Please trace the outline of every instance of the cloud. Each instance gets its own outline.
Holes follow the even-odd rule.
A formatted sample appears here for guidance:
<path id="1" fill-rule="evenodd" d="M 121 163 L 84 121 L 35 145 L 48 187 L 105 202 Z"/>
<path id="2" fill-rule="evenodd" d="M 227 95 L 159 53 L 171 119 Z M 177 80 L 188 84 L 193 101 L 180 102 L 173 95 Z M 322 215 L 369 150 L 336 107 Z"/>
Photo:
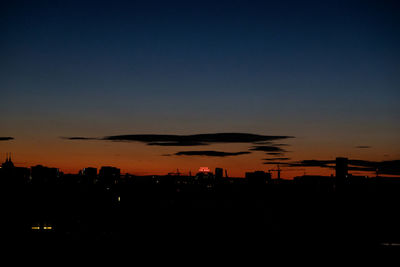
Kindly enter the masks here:
<path id="1" fill-rule="evenodd" d="M 317 160 L 314 159 L 310 160 L 304 160 L 296 162 L 292 162 L 288 164 L 291 166 L 296 167 L 319 167 L 331 168 L 335 167 L 330 165 L 330 164 L 334 164 L 337 162 L 334 160 Z"/>
<path id="2" fill-rule="evenodd" d="M 154 146 L 198 146 L 209 145 L 206 143 L 198 142 L 186 141 L 184 142 L 153 142 L 147 143 L 147 145 Z"/>
<path id="3" fill-rule="evenodd" d="M 363 149 L 367 149 L 372 147 L 370 146 L 357 146 L 354 148 Z"/>
<path id="4" fill-rule="evenodd" d="M 12 137 L 0 137 L 0 141 L 5 141 L 14 140 L 14 138 Z"/>
<path id="5" fill-rule="evenodd" d="M 244 133 L 212 133 L 210 134 L 180 135 L 170 135 L 148 134 L 144 134 L 140 135 L 136 134 L 132 135 L 122 135 L 108 136 L 101 138 L 102 140 L 119 141 L 133 141 L 142 142 L 154 145 L 185 145 L 189 146 L 196 145 L 202 145 L 214 143 L 252 143 L 269 141 L 282 139 L 293 138 L 290 136 L 273 136 L 263 135 Z"/>
<path id="6" fill-rule="evenodd" d="M 262 141 L 260 142 L 252 142 L 252 144 L 257 145 L 271 145 L 274 143 L 271 141 Z"/>
<path id="7" fill-rule="evenodd" d="M 290 160 L 290 158 L 284 157 L 280 157 L 276 158 L 268 158 L 262 159 L 266 161 L 270 161 L 285 160 Z"/>
<path id="8" fill-rule="evenodd" d="M 241 143 L 253 145 L 248 150 L 255 151 L 262 151 L 268 154 L 278 156 L 282 156 L 285 151 L 281 146 L 286 146 L 286 144 L 274 144 L 275 141 L 293 138 L 293 136 L 279 135 L 263 135 L 247 133 L 209 133 L 205 134 L 184 135 L 166 134 L 140 134 L 118 135 L 99 137 L 84 137 L 80 136 L 70 137 L 62 137 L 63 139 L 72 140 L 97 140 L 119 142 L 137 142 L 146 144 L 150 146 L 180 147 L 203 146 L 225 143 Z M 220 157 L 235 156 L 252 153 L 250 151 L 234 152 L 225 152 L 209 150 L 204 151 L 180 151 L 173 154 L 164 154 L 163 156 L 201 156 Z"/>
<path id="9" fill-rule="evenodd" d="M 254 151 L 273 152 L 280 152 L 278 153 L 286 152 L 285 150 L 277 146 L 271 145 L 269 146 L 254 146 L 248 149 Z"/>
<path id="10" fill-rule="evenodd" d="M 374 172 L 378 171 L 379 174 L 398 175 L 400 175 L 400 160 L 384 161 L 375 161 L 355 160 L 349 159 L 349 165 L 350 165 L 349 169 L 352 168 L 359 168 L 359 170 L 369 171 Z"/>
<path id="11" fill-rule="evenodd" d="M 99 140 L 98 138 L 84 137 L 61 137 L 61 139 L 72 140 Z"/>
<path id="12" fill-rule="evenodd" d="M 377 170 L 379 174 L 386 175 L 400 175 L 400 160 L 384 161 L 372 161 L 353 159 L 348 159 L 348 170 L 353 171 L 360 171 L 371 172 L 375 173 Z M 336 162 L 335 160 L 319 160 L 314 159 L 310 160 L 305 160 L 294 162 L 281 162 L 278 164 L 283 164 L 287 167 L 310 167 L 331 168 L 331 169 L 335 168 Z M 263 164 L 277 164 L 277 162 L 266 162 Z"/>
<path id="13" fill-rule="evenodd" d="M 267 162 L 263 162 L 264 165 L 279 165 L 287 167 L 291 167 L 288 162 L 274 161 L 271 161 Z"/>
<path id="14" fill-rule="evenodd" d="M 246 133 L 210 133 L 208 134 L 182 135 L 171 135 L 149 134 L 141 134 L 121 135 L 107 136 L 98 138 L 84 137 L 63 137 L 63 139 L 74 140 L 100 140 L 113 141 L 136 142 L 140 142 L 155 146 L 192 146 L 207 145 L 215 143 L 249 143 L 258 144 L 278 140 L 292 138 L 292 136 L 261 135 Z"/>
<path id="15" fill-rule="evenodd" d="M 275 156 L 282 156 L 285 154 L 281 152 L 268 152 L 265 154 Z"/>
<path id="16" fill-rule="evenodd" d="M 174 155 L 181 156 L 204 156 L 217 157 L 236 156 L 245 154 L 249 154 L 252 153 L 247 151 L 243 152 L 230 152 L 212 151 L 182 151 L 174 154 Z"/>

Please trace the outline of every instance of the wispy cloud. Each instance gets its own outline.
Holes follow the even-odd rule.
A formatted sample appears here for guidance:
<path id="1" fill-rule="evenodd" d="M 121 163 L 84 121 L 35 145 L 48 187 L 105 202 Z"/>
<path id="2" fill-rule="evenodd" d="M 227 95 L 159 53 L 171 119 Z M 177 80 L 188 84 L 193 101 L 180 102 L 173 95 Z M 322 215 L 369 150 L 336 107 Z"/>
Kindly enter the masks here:
<path id="1" fill-rule="evenodd" d="M 281 152 L 268 152 L 265 154 L 273 156 L 282 156 L 285 154 Z"/>
<path id="2" fill-rule="evenodd" d="M 254 143 L 267 142 L 284 139 L 293 138 L 292 136 L 261 135 L 246 133 L 211 133 L 207 134 L 181 135 L 171 135 L 149 134 L 114 135 L 113 136 L 97 137 L 63 137 L 63 139 L 74 140 L 99 140 L 114 141 L 137 142 L 142 142 L 150 145 L 169 146 L 194 146 L 211 144 L 216 143 Z"/>
<path id="3" fill-rule="evenodd" d="M 335 166 L 330 164 L 335 164 L 336 161 L 334 160 L 319 160 L 314 159 L 310 160 L 305 160 L 294 162 L 288 163 L 289 166 L 296 167 L 320 167 L 331 168 Z"/>
<path id="4" fill-rule="evenodd" d="M 276 158 L 266 158 L 262 160 L 269 161 L 275 161 L 286 160 L 290 160 L 290 158 L 284 157 L 280 157 Z"/>
<path id="5" fill-rule="evenodd" d="M 272 145 L 267 146 L 263 145 L 265 146 L 254 146 L 249 148 L 249 150 L 254 151 L 272 152 L 277 152 L 281 153 L 286 152 L 286 151 L 278 146 Z"/>
<path id="6" fill-rule="evenodd" d="M 245 154 L 249 154 L 252 153 L 247 151 L 241 152 L 231 152 L 213 151 L 181 151 L 176 153 L 173 155 L 182 156 L 204 156 L 215 157 L 219 157 L 236 156 Z"/>
<path id="7" fill-rule="evenodd" d="M 180 142 L 153 142 L 147 143 L 147 145 L 152 146 L 200 146 L 209 145 L 209 144 L 201 142 L 189 141 L 184 141 Z"/>
<path id="8" fill-rule="evenodd" d="M 61 139 L 70 140 L 100 140 L 102 139 L 96 138 L 86 137 L 82 137 L 76 136 L 78 137 L 60 137 Z"/>
<path id="9" fill-rule="evenodd" d="M 400 160 L 384 161 L 373 161 L 353 159 L 348 159 L 348 169 L 351 171 L 362 171 L 375 173 L 377 170 L 379 174 L 386 175 L 400 175 Z M 336 160 L 325 160 L 314 159 L 310 160 L 306 160 L 290 162 L 278 162 L 286 167 L 313 167 L 328 168 L 332 169 L 335 168 Z M 274 161 L 272 162 L 264 162 L 264 164 L 275 164 L 279 163 Z"/>
<path id="10" fill-rule="evenodd" d="M 0 141 L 7 141 L 14 140 L 14 138 L 12 137 L 0 137 Z"/>
<path id="11" fill-rule="evenodd" d="M 282 156 L 285 150 L 280 147 L 287 145 L 282 143 L 274 144 L 275 141 L 293 138 L 293 136 L 279 135 L 263 135 L 247 133 L 207 133 L 205 134 L 181 135 L 169 134 L 165 135 L 161 134 L 140 134 L 118 135 L 99 137 L 84 137 L 80 136 L 64 137 L 61 139 L 82 141 L 91 140 L 97 140 L 119 142 L 135 142 L 144 143 L 150 146 L 180 147 L 203 146 L 207 146 L 215 144 L 230 143 L 240 143 L 252 145 L 250 146 L 249 151 L 233 152 L 227 152 L 210 150 L 196 151 L 180 151 L 173 154 L 163 154 L 163 156 L 198 156 L 221 157 L 235 156 L 252 153 L 250 151 L 259 151 L 265 152 L 268 154 Z"/>
<path id="12" fill-rule="evenodd" d="M 139 134 L 129 135 L 123 135 L 107 136 L 102 138 L 102 140 L 119 141 L 134 141 L 147 143 L 153 145 L 159 145 L 163 146 L 168 145 L 173 145 L 184 146 L 182 145 L 192 146 L 203 145 L 215 143 L 253 143 L 292 138 L 291 136 L 275 136 L 263 135 L 244 133 L 212 133 L 208 134 L 182 135 L 169 135 L 149 134 L 137 135 Z"/>
<path id="13" fill-rule="evenodd" d="M 287 163 L 289 162 L 275 161 L 267 161 L 262 163 L 265 165 L 280 165 L 282 166 L 289 167 L 291 166 Z"/>

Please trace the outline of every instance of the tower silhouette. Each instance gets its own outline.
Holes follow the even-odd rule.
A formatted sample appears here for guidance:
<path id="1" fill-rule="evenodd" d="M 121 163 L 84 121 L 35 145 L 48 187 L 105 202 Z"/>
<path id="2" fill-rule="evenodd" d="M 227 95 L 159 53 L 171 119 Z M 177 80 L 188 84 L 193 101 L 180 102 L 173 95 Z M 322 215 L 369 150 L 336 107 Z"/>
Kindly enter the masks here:
<path id="1" fill-rule="evenodd" d="M 6 153 L 6 159 L 4 163 L 2 164 L 2 168 L 13 168 L 14 166 L 14 165 L 11 158 L 11 151 L 10 153 Z"/>
<path id="2" fill-rule="evenodd" d="M 335 166 L 336 176 L 338 178 L 346 178 L 348 175 L 348 159 L 343 157 L 337 157 L 336 160 L 336 168 Z"/>

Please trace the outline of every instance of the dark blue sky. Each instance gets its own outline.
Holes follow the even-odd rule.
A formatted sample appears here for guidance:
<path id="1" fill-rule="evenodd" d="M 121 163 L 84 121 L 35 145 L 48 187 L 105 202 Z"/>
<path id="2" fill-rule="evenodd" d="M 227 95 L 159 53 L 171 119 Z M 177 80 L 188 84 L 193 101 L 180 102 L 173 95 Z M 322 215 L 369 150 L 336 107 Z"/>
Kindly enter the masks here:
<path id="1" fill-rule="evenodd" d="M 150 133 L 187 133 L 233 131 L 291 135 L 320 142 L 338 146 L 347 146 L 360 138 L 365 145 L 380 147 L 379 154 L 399 152 L 400 87 L 400 27 L 399 5 L 397 1 L 2 1 L 0 5 L 0 85 L 1 91 L 0 108 L 3 136 L 27 136 L 27 131 L 36 138 L 82 134 L 90 136 L 143 132 Z"/>

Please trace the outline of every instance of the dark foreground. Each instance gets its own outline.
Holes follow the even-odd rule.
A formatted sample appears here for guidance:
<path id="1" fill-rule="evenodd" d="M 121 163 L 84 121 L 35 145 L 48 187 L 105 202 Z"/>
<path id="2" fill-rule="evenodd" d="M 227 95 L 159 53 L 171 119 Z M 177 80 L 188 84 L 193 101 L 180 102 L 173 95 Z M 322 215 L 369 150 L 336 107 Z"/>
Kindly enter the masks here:
<path id="1" fill-rule="evenodd" d="M 239 251 L 243 248 L 256 251 L 283 250 L 290 249 L 317 250 L 344 249 L 394 250 L 400 248 L 400 223 L 399 214 L 400 184 L 396 181 L 373 179 L 344 185 L 339 189 L 330 182 L 310 182 L 276 181 L 268 184 L 254 185 L 243 182 L 228 182 L 209 184 L 177 184 L 166 179 L 155 181 L 144 179 L 112 185 L 66 184 L 29 184 L 21 186 L 2 186 L 1 191 L 2 221 L 2 236 L 16 243 L 32 246 L 39 244 L 45 248 L 57 244 L 88 245 L 106 245 L 110 247 L 137 247 L 160 251 L 173 251 L 177 253 L 195 248 L 204 253 L 223 250 Z"/>

